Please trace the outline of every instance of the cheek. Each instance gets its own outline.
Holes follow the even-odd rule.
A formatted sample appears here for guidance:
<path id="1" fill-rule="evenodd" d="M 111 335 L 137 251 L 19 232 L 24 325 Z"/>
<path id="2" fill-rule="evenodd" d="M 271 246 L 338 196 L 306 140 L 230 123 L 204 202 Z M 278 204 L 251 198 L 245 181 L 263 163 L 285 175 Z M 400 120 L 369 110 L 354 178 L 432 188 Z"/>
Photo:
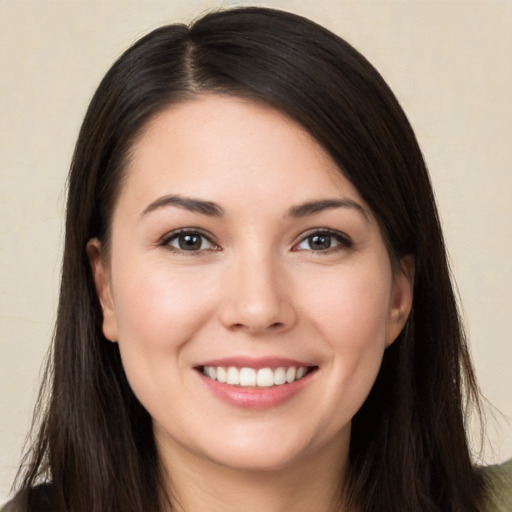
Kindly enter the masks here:
<path id="1" fill-rule="evenodd" d="M 142 262 L 138 265 L 131 265 L 129 270 L 118 266 L 120 279 L 113 282 L 115 311 L 118 326 L 119 344 L 124 366 L 131 383 L 137 375 L 150 379 L 164 378 L 169 379 L 169 368 L 165 368 L 164 361 L 175 368 L 180 366 L 183 349 L 209 318 L 209 311 L 214 307 L 213 302 L 214 293 L 204 280 L 193 278 L 186 272 L 162 270 L 155 266 L 146 265 Z"/>
<path id="2" fill-rule="evenodd" d="M 355 268 L 323 282 L 319 281 L 314 293 L 308 293 L 304 309 L 310 311 L 308 317 L 315 330 L 322 336 L 328 356 L 331 384 L 326 391 L 331 394 L 331 403 L 344 405 L 338 409 L 343 416 L 342 421 L 346 421 L 355 414 L 366 398 L 378 374 L 386 344 L 386 332 L 391 286 L 391 274 L 382 271 L 378 266 L 374 269 L 368 267 L 365 272 L 359 272 Z"/>
<path id="3" fill-rule="evenodd" d="M 116 317 L 118 324 L 118 343 L 125 372 L 130 386 L 140 402 L 154 419 L 160 420 L 166 423 L 166 417 L 181 414 L 184 396 L 188 396 L 190 382 L 186 377 L 189 371 L 187 352 L 193 344 L 194 335 L 207 322 L 213 307 L 211 288 L 205 280 L 194 279 L 186 272 L 162 270 L 157 267 L 140 263 L 140 265 L 131 265 L 129 271 L 119 272 L 120 280 L 114 283 L 114 297 Z"/>
<path id="4" fill-rule="evenodd" d="M 390 303 L 391 285 L 391 271 L 386 272 L 377 264 L 373 267 L 361 269 L 349 267 L 337 273 L 332 273 L 316 280 L 315 286 L 310 286 L 308 290 L 304 290 L 302 294 L 304 298 L 304 310 L 312 312 L 310 316 L 319 329 L 324 332 L 330 344 L 334 347 L 350 349 L 354 348 L 384 343 Z"/>

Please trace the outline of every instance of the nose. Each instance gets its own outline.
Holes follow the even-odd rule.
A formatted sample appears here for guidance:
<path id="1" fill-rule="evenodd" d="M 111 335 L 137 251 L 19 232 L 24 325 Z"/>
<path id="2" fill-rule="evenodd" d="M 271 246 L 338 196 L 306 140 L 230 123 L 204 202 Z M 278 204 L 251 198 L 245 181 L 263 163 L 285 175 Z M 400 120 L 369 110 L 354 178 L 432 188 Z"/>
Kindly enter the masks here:
<path id="1" fill-rule="evenodd" d="M 285 274 L 276 264 L 272 257 L 264 257 L 260 255 L 255 255 L 239 259 L 226 269 L 222 305 L 219 311 L 221 321 L 227 329 L 244 331 L 254 336 L 272 332 L 280 332 L 290 329 L 297 321 L 297 314 L 290 291 L 290 287 L 286 283 Z"/>

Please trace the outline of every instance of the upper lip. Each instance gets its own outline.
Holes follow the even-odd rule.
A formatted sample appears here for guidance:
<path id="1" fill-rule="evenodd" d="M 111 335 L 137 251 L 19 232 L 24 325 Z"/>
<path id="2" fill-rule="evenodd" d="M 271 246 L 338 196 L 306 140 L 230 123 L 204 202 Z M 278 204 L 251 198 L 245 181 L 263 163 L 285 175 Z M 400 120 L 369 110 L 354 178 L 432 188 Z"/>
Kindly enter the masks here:
<path id="1" fill-rule="evenodd" d="M 197 367 L 202 367 L 206 366 L 219 367 L 233 367 L 242 368 L 244 367 L 256 369 L 266 368 L 291 367 L 311 367 L 316 365 L 309 362 L 296 360 L 289 358 L 274 356 L 257 357 L 241 356 L 231 356 L 233 357 L 228 357 L 205 361 L 194 366 Z"/>

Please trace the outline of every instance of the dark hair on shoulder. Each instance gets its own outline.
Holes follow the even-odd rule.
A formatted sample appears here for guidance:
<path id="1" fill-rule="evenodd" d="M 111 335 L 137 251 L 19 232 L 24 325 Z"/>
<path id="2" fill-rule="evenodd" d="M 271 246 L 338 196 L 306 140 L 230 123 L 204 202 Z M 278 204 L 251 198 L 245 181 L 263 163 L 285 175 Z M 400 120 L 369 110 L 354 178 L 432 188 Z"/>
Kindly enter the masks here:
<path id="1" fill-rule="evenodd" d="M 168 106 L 203 93 L 233 95 L 263 102 L 297 120 L 329 153 L 346 177 L 353 183 L 378 220 L 393 261 L 410 254 L 415 260 L 414 306 L 403 332 L 385 353 L 378 379 L 366 401 L 352 421 L 348 491 L 356 511 L 367 512 L 448 512 L 481 510 L 481 481 L 471 462 L 464 424 L 466 401 L 478 405 L 478 392 L 454 296 L 439 219 L 427 170 L 412 128 L 391 90 L 371 64 L 345 41 L 315 23 L 294 14 L 263 8 L 240 8 L 210 13 L 188 26 L 181 24 L 160 27 L 138 41 L 117 60 L 100 84 L 90 104 L 78 138 L 69 177 L 65 243 L 59 305 L 53 347 L 39 404 L 39 431 L 19 476 L 19 492 L 50 481 L 54 511 L 90 512 L 159 510 L 163 486 L 149 415 L 134 396 L 125 377 L 117 344 L 106 341 L 102 333 L 102 315 L 85 250 L 87 241 L 96 236 L 108 246 L 110 220 L 132 144 L 149 120 Z"/>

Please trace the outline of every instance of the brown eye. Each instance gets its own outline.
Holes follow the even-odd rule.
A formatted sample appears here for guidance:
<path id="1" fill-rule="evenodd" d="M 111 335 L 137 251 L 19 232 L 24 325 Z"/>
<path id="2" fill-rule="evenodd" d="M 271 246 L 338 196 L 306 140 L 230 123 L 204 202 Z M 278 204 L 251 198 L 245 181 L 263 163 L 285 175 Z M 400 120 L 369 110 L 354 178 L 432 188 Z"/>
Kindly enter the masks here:
<path id="1" fill-rule="evenodd" d="M 180 235 L 177 239 L 180 250 L 189 250 L 191 251 L 200 250 L 202 245 L 202 236 L 195 234 L 188 234 L 184 235 Z"/>
<path id="2" fill-rule="evenodd" d="M 176 233 L 165 240 L 163 245 L 169 246 L 174 250 L 185 252 L 198 252 L 204 250 L 210 250 L 215 249 L 215 245 L 204 235 L 198 232 L 179 232 L 181 233 Z"/>
<path id="3" fill-rule="evenodd" d="M 325 250 L 331 248 L 331 242 L 332 244 L 331 236 L 327 235 L 319 234 L 321 235 L 314 235 L 307 238 L 308 246 L 309 244 L 310 249 L 315 250 Z"/>
<path id="4" fill-rule="evenodd" d="M 293 249 L 300 251 L 302 250 L 318 252 L 326 252 L 333 250 L 352 247 L 352 241 L 347 236 L 342 233 L 333 231 L 317 231 L 303 238 L 301 242 Z"/>

